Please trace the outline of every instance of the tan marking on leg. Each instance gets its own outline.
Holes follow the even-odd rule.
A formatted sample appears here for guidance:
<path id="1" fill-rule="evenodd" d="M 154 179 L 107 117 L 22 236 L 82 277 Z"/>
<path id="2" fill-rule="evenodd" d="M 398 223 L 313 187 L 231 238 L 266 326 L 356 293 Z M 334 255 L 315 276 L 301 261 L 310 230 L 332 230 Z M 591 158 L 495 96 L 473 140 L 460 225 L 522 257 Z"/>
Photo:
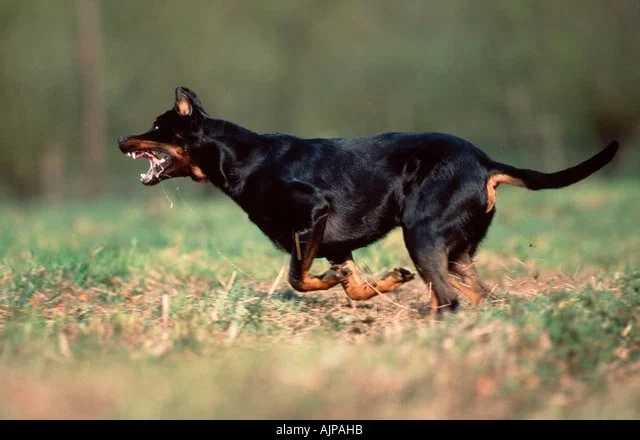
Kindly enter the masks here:
<path id="1" fill-rule="evenodd" d="M 368 300 L 379 293 L 371 286 L 362 281 L 357 268 L 353 260 L 350 259 L 343 265 L 349 270 L 349 274 L 341 283 L 348 297 L 353 300 Z"/>
<path id="2" fill-rule="evenodd" d="M 340 271 L 330 270 L 319 276 L 314 276 L 307 272 L 302 273 L 302 279 L 299 288 L 304 291 L 327 290 L 339 284 L 344 276 Z"/>
<path id="3" fill-rule="evenodd" d="M 432 318 L 437 316 L 440 311 L 440 306 L 438 301 L 437 294 L 431 288 L 431 305 L 430 314 Z"/>
<path id="4" fill-rule="evenodd" d="M 482 296 L 472 288 L 472 286 L 466 284 L 455 275 L 450 275 L 450 281 L 454 288 L 458 289 L 462 293 L 467 297 L 474 307 L 480 303 Z"/>
<path id="5" fill-rule="evenodd" d="M 353 300 L 367 300 L 379 294 L 393 291 L 405 282 L 401 274 L 396 271 L 392 271 L 383 279 L 376 282 L 368 283 L 362 279 L 355 263 L 352 259 L 348 259 L 343 265 L 348 269 L 349 273 L 341 283 L 349 298 Z"/>
<path id="6" fill-rule="evenodd" d="M 469 254 L 465 252 L 457 261 L 452 264 L 449 276 L 449 279 L 452 285 L 467 297 L 474 307 L 479 305 L 486 294 L 486 289 L 482 284 L 478 277 Z"/>
<path id="7" fill-rule="evenodd" d="M 303 292 L 317 290 L 326 290 L 340 283 L 346 274 L 339 266 L 332 266 L 330 270 L 319 276 L 310 275 L 310 269 L 315 258 L 323 235 L 326 222 L 326 216 L 317 222 L 310 231 L 304 231 L 302 234 L 298 231 L 294 231 L 291 238 L 296 248 L 296 252 L 291 251 L 291 256 L 289 274 L 289 283 L 295 289 Z"/>
<path id="8" fill-rule="evenodd" d="M 360 285 L 364 284 L 361 277 L 360 276 L 359 271 L 355 263 L 352 259 L 349 259 L 345 264 L 351 273 L 349 276 L 352 280 L 354 284 L 359 286 Z"/>

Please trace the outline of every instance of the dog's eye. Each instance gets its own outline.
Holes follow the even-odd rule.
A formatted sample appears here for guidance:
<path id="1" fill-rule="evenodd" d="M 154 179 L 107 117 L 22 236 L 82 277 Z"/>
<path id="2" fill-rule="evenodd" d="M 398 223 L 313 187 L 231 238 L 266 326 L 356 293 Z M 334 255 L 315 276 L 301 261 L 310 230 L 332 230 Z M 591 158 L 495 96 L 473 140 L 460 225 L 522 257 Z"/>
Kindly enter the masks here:
<path id="1" fill-rule="evenodd" d="M 154 130 L 158 130 L 159 128 L 159 126 L 155 125 L 154 128 Z"/>

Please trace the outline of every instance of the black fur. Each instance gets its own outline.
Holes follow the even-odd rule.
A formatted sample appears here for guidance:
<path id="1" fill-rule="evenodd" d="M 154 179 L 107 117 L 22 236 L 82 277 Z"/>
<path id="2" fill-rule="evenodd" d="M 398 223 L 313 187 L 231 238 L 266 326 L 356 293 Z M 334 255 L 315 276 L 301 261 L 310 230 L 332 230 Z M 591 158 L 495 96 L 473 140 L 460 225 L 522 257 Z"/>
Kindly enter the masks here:
<path id="1" fill-rule="evenodd" d="M 158 143 L 157 150 L 166 144 L 180 147 L 183 151 L 173 159 L 191 164 L 165 173 L 152 183 L 171 177 L 186 176 L 202 181 L 202 175 L 235 201 L 258 227 L 281 249 L 294 255 L 292 265 L 296 260 L 295 232 L 301 233 L 311 243 L 314 232 L 318 242 L 315 251 L 308 250 L 309 259 L 323 257 L 334 263 L 343 263 L 353 250 L 375 242 L 397 227 L 402 227 L 406 246 L 420 274 L 426 282 L 431 283 L 439 304 L 455 307 L 457 295 L 447 280 L 450 265 L 464 256 L 473 257 L 495 214 L 495 208 L 487 212 L 487 180 L 494 174 L 503 173 L 522 180 L 529 189 L 555 188 L 577 182 L 608 163 L 615 155 L 617 143 L 574 168 L 551 174 L 519 169 L 495 162 L 468 141 L 449 134 L 435 133 L 387 133 L 354 139 L 331 138 L 306 139 L 286 134 L 260 134 L 227 121 L 213 118 L 207 115 L 195 93 L 185 88 L 177 88 L 176 99 L 188 99 L 190 115 L 180 115 L 175 108 L 158 117 L 155 124 L 158 128 L 139 136 L 119 139 L 122 152 L 140 151 L 136 142 L 147 139 Z M 289 280 L 300 290 L 306 290 L 294 273 Z M 195 166 L 201 170 L 201 174 L 194 172 Z"/>

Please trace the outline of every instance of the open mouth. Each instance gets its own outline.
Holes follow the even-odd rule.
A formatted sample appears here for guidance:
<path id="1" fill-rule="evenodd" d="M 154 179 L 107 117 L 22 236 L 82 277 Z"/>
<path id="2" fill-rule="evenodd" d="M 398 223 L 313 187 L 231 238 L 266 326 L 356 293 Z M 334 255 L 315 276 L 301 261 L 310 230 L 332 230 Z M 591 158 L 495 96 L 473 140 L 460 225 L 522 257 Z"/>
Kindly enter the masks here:
<path id="1" fill-rule="evenodd" d="M 146 158 L 149 162 L 149 168 L 146 173 L 140 174 L 140 182 L 146 185 L 154 184 L 170 176 L 164 174 L 171 164 L 171 155 L 159 150 L 146 150 L 142 151 L 133 151 L 125 154 L 134 159 Z"/>

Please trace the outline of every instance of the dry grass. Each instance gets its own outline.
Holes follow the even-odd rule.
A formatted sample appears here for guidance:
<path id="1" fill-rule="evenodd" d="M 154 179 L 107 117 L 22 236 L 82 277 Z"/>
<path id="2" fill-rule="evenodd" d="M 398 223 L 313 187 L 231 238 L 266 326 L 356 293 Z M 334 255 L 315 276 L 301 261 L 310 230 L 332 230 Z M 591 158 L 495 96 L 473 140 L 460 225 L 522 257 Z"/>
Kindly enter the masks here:
<path id="1" fill-rule="evenodd" d="M 461 312 L 438 321 L 428 319 L 428 290 L 417 279 L 395 293 L 364 302 L 350 302 L 340 288 L 303 295 L 289 289 L 283 257 L 225 200 L 209 204 L 178 200 L 173 210 L 153 199 L 143 205 L 108 203 L 93 206 L 90 213 L 82 205 L 53 211 L 41 208 L 7 210 L 0 238 L 0 418 L 430 418 L 637 418 L 640 414 L 640 327 L 640 275 L 637 255 L 629 250 L 640 241 L 632 210 L 637 184 L 606 187 L 587 187 L 572 197 L 512 192 L 499 199 L 498 205 L 528 207 L 501 213 L 477 261 L 479 271 L 493 291 L 483 307 L 476 310 L 464 302 Z M 359 264 L 374 276 L 395 265 L 410 265 L 397 231 L 381 242 L 356 254 Z"/>

